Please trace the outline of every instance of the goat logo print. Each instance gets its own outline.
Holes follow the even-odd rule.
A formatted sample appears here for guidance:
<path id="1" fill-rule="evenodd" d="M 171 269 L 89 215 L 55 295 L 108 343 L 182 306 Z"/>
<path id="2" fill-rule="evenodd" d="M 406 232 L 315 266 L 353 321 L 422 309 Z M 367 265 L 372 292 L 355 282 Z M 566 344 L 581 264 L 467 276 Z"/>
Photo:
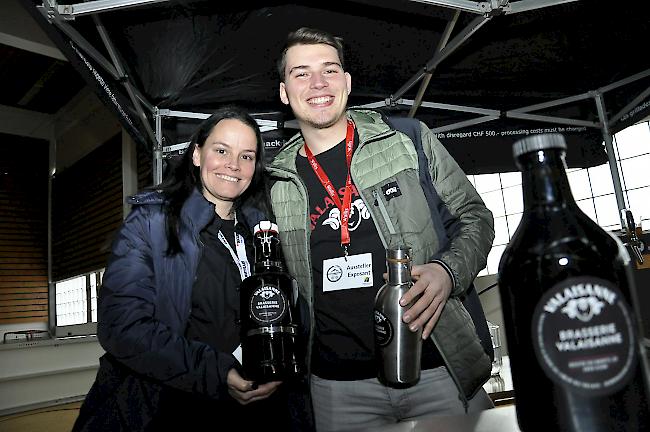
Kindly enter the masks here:
<path id="1" fill-rule="evenodd" d="M 600 314 L 606 304 L 602 301 L 598 300 L 598 298 L 591 295 L 590 297 L 574 299 L 569 300 L 564 308 L 562 308 L 562 312 L 566 314 L 569 318 L 576 319 L 576 318 L 584 322 L 588 322 L 595 316 Z"/>
<path id="2" fill-rule="evenodd" d="M 370 213 L 362 199 L 357 199 L 351 203 L 351 207 L 350 216 L 348 222 L 348 228 L 350 232 L 356 230 L 363 220 L 368 220 L 370 217 Z M 327 218 L 323 221 L 323 225 L 328 225 L 334 230 L 338 230 L 340 227 L 340 210 L 335 206 L 330 212 Z"/>

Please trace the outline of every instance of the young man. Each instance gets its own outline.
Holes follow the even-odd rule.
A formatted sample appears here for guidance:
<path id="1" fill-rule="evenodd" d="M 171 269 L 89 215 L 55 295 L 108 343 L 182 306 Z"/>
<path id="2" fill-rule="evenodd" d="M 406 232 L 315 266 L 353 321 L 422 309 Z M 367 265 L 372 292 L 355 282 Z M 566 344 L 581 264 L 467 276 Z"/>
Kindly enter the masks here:
<path id="1" fill-rule="evenodd" d="M 311 320 L 308 354 L 312 395 L 317 431 L 356 430 L 428 415 L 463 413 L 493 407 L 481 385 L 489 378 L 491 361 L 482 348 L 471 319 L 460 300 L 485 263 L 494 236 L 492 215 L 459 167 L 425 125 L 421 123 L 421 136 L 436 192 L 455 221 L 455 229 L 444 239 L 436 228 L 418 177 L 418 155 L 409 137 L 390 128 L 375 111 L 345 110 L 351 87 L 351 75 L 344 70 L 342 40 L 319 30 L 302 28 L 290 34 L 278 66 L 281 79 L 279 92 L 282 102 L 290 106 L 300 126 L 300 133 L 287 143 L 269 166 L 273 183 L 271 195 L 288 269 L 297 279 L 310 308 Z M 375 294 L 384 282 L 385 248 L 405 243 L 413 248 L 413 286 L 402 299 L 403 306 L 421 295 L 403 318 L 414 332 L 422 328 L 423 346 L 421 379 L 414 387 L 397 390 L 382 385 L 377 379 L 377 366 L 374 353 L 373 310 Z M 371 274 L 347 270 L 354 268 L 371 269 Z"/>

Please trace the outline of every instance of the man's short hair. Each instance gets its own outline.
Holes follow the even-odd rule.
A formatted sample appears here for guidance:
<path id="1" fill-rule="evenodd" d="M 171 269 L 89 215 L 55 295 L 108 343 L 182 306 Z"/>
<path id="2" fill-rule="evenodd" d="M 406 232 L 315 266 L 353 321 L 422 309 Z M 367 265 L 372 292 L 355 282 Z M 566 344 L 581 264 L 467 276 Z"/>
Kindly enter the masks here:
<path id="1" fill-rule="evenodd" d="M 286 55 L 289 48 L 298 45 L 306 45 L 325 44 L 331 46 L 336 49 L 342 68 L 345 69 L 344 63 L 343 42 L 342 38 L 334 36 L 327 32 L 320 30 L 306 27 L 302 27 L 290 33 L 287 38 L 287 42 L 277 63 L 278 72 L 281 81 L 285 82 Z"/>

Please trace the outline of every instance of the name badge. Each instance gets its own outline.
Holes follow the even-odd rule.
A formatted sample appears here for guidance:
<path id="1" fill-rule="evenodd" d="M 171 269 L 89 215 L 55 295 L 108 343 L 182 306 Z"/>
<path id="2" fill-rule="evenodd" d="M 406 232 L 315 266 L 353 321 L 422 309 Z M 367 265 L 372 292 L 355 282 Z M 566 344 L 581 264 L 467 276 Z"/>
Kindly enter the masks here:
<path id="1" fill-rule="evenodd" d="M 366 253 L 365 254 L 351 255 L 346 258 L 342 257 L 329 259 L 323 262 L 323 292 L 339 290 L 369 287 L 373 286 L 372 253 Z"/>

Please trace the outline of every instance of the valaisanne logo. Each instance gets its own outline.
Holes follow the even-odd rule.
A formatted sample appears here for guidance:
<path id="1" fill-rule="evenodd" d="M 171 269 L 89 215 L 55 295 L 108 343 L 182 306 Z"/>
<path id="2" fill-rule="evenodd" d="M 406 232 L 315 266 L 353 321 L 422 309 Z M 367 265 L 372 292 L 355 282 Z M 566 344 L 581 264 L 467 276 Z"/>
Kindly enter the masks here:
<path id="1" fill-rule="evenodd" d="M 592 276 L 579 276 L 562 280 L 547 290 L 540 300 L 533 314 L 531 325 L 533 345 L 538 362 L 548 377 L 557 384 L 583 394 L 591 396 L 611 394 L 624 386 L 633 375 L 635 361 L 635 335 L 632 316 L 624 296 L 613 282 Z"/>

